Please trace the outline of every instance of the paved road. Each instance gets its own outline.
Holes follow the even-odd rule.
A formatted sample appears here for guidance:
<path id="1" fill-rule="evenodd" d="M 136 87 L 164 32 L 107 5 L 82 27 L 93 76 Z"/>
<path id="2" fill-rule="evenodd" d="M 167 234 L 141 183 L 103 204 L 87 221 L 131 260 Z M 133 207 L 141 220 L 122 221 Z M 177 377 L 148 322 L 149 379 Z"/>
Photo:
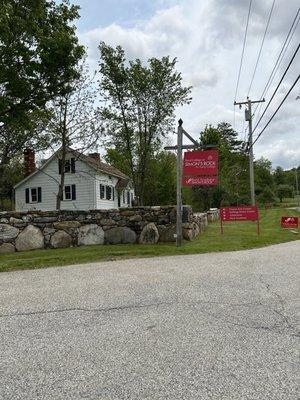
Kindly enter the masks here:
<path id="1" fill-rule="evenodd" d="M 255 400 L 300 399 L 297 392 L 299 333 L 297 319 L 299 287 L 300 241 L 262 249 L 238 252 L 133 260 L 41 270 L 4 273 L 0 277 L 0 400 L 63 400 L 92 399 L 103 400 L 172 399 Z"/>

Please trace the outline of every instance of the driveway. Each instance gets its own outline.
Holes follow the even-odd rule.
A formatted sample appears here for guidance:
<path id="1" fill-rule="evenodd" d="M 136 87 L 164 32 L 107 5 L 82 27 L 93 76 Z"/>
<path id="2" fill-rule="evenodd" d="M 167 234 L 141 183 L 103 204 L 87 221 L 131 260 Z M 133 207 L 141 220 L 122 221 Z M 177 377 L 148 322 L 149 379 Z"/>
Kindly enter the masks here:
<path id="1" fill-rule="evenodd" d="M 299 294 L 300 240 L 257 250 L 131 260 L 0 274 L 0 399 L 5 400 L 68 400 L 86 399 L 109 400 L 166 399 L 291 400 L 299 399 L 297 384 L 299 377 L 298 351 L 299 347 Z"/>

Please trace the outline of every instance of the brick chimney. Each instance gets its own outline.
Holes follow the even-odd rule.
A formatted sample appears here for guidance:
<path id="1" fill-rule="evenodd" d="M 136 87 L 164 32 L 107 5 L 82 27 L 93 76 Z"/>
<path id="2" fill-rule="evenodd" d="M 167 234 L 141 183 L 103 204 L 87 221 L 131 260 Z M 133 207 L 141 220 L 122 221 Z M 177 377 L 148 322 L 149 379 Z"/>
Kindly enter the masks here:
<path id="1" fill-rule="evenodd" d="M 24 150 L 24 168 L 25 176 L 27 176 L 34 172 L 36 169 L 35 158 L 35 154 L 34 150 L 28 148 Z"/>
<path id="2" fill-rule="evenodd" d="M 95 152 L 96 153 L 91 153 L 90 152 L 89 157 L 100 163 L 100 154 Z"/>

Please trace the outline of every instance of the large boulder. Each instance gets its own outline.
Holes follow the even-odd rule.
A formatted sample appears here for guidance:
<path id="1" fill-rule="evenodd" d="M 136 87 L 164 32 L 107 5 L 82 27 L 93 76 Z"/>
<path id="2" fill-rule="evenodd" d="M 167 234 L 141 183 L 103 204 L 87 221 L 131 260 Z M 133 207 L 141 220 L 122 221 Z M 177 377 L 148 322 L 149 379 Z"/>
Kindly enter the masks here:
<path id="1" fill-rule="evenodd" d="M 69 234 L 62 230 L 60 230 L 56 232 L 51 236 L 50 243 L 51 247 L 56 248 L 63 248 L 70 247 L 72 244 L 72 238 Z"/>
<path id="2" fill-rule="evenodd" d="M 39 228 L 32 225 L 29 225 L 20 233 L 15 242 L 17 251 L 26 251 L 30 250 L 43 249 L 44 247 L 44 237 L 40 229 Z"/>
<path id="3" fill-rule="evenodd" d="M 15 252 L 15 248 L 13 244 L 9 243 L 2 243 L 4 244 L 0 245 L 0 254 L 3 254 Z"/>
<path id="4" fill-rule="evenodd" d="M 0 224 L 0 240 L 10 240 L 14 239 L 18 236 L 19 232 L 19 229 L 15 227 L 5 224 Z"/>
<path id="5" fill-rule="evenodd" d="M 159 240 L 161 242 L 175 242 L 176 240 L 176 225 L 172 225 L 168 227 L 166 227 L 160 231 L 158 232 L 160 233 Z"/>
<path id="6" fill-rule="evenodd" d="M 95 224 L 89 224 L 83 226 L 79 228 L 78 233 L 78 245 L 87 245 L 104 244 L 104 230 L 99 226 Z"/>
<path id="7" fill-rule="evenodd" d="M 198 224 L 195 222 L 191 222 L 193 223 L 184 223 L 182 226 L 182 234 L 184 239 L 190 241 L 192 240 L 199 235 L 200 231 Z"/>
<path id="8" fill-rule="evenodd" d="M 139 243 L 142 244 L 154 244 L 158 242 L 159 238 L 159 233 L 157 228 L 155 224 L 153 223 L 148 223 L 143 229 L 140 235 L 139 239 Z"/>
<path id="9" fill-rule="evenodd" d="M 135 232 L 134 231 L 127 227 L 116 227 L 105 231 L 105 242 L 109 244 L 117 244 L 124 243 L 122 244 L 134 243 L 136 242 L 137 236 Z"/>

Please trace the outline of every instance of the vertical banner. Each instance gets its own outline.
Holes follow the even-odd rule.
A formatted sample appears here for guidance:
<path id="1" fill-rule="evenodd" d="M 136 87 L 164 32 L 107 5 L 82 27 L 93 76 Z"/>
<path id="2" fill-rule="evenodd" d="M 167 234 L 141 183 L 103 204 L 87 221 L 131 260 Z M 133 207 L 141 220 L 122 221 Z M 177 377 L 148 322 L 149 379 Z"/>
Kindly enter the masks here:
<path id="1" fill-rule="evenodd" d="M 214 186 L 218 184 L 218 150 L 207 150 L 203 151 L 195 151 L 185 152 L 184 156 L 183 165 L 183 174 L 182 185 L 190 187 L 191 186 Z"/>

